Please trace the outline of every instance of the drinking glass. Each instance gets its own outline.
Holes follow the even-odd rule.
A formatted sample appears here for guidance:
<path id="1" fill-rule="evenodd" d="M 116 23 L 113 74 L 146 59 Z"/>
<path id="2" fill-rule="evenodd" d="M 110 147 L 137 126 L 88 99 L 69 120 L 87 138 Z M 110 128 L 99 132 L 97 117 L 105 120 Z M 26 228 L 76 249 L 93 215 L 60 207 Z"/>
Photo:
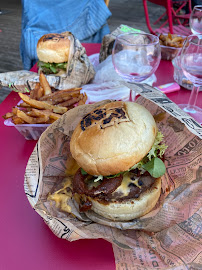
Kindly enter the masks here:
<path id="1" fill-rule="evenodd" d="M 198 5 L 194 6 L 194 7 L 190 16 L 190 22 L 189 20 L 190 28 L 193 34 L 202 34 L 202 5 Z"/>
<path id="2" fill-rule="evenodd" d="M 186 77 L 193 83 L 193 87 L 191 93 L 188 103 L 189 104 L 183 104 L 179 105 L 182 109 L 188 113 L 200 123 L 202 123 L 202 109 L 197 106 L 196 105 L 199 89 L 201 85 L 202 87 L 202 35 L 192 35 L 186 38 L 186 40 L 181 51 L 180 60 L 180 64 L 183 72 Z"/>
<path id="3" fill-rule="evenodd" d="M 159 43 L 159 38 L 151 34 L 129 33 L 124 33 L 126 34 L 121 34 L 117 36 L 113 47 L 112 54 L 112 61 L 115 69 L 122 79 L 130 83 L 139 83 L 143 81 L 152 75 L 156 70 L 159 64 L 161 56 L 161 51 Z M 134 90 L 131 90 L 131 97 L 135 96 Z"/>

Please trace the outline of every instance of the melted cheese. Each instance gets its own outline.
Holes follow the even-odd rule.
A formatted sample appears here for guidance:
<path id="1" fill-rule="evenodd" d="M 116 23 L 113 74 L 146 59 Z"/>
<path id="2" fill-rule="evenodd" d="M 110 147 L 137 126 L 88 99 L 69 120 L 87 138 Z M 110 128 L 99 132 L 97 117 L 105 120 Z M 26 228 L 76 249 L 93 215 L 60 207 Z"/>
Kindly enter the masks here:
<path id="1" fill-rule="evenodd" d="M 68 204 L 68 202 L 72 195 L 71 191 L 69 191 L 65 190 L 69 187 L 71 188 L 71 179 L 69 178 L 67 178 L 63 185 L 63 187 L 59 190 L 53 193 L 54 194 L 49 194 L 48 199 L 49 200 L 55 201 L 56 205 L 56 207 L 63 211 L 70 213 L 71 212 L 71 208 Z"/>
<path id="2" fill-rule="evenodd" d="M 123 197 L 128 196 L 130 191 L 130 186 L 129 188 L 130 183 L 132 183 L 136 185 L 137 187 L 141 188 L 141 187 L 138 183 L 138 181 L 140 177 L 137 177 L 137 179 L 133 180 L 130 178 L 130 172 L 126 172 L 128 173 L 124 173 L 122 182 L 121 185 L 113 192 L 118 192 L 124 194 L 120 196 Z"/>
<path id="3" fill-rule="evenodd" d="M 138 181 L 140 177 L 137 177 L 137 179 L 133 180 L 133 184 L 134 184 L 141 189 L 141 187 L 138 182 Z"/>

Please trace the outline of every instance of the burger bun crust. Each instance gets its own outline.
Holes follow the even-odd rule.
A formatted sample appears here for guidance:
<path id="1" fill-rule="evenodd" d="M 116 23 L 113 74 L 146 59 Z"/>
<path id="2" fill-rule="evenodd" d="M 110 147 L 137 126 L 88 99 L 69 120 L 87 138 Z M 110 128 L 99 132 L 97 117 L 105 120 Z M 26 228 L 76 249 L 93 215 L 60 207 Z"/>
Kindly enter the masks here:
<path id="1" fill-rule="evenodd" d="M 83 118 L 74 131 L 70 143 L 70 150 L 73 157 L 77 162 L 79 166 L 83 168 L 88 173 L 92 175 L 104 175 L 102 176 L 113 175 L 128 170 L 135 164 L 142 160 L 143 157 L 150 151 L 155 139 L 157 131 L 157 127 L 154 118 L 148 110 L 142 106 L 136 103 L 128 102 L 116 101 L 107 104 L 98 108 Z"/>
<path id="2" fill-rule="evenodd" d="M 50 34 L 43 35 L 39 40 L 37 44 L 37 53 L 39 60 L 48 63 L 61 63 L 66 62 L 68 61 L 70 45 L 70 41 L 67 33 L 58 34 L 54 33 L 50 33 Z"/>

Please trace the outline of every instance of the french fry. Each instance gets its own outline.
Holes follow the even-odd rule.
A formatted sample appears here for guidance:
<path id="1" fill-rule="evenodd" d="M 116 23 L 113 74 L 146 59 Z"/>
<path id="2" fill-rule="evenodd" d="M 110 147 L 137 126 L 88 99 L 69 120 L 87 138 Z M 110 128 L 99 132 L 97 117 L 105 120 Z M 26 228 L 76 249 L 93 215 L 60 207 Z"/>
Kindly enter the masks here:
<path id="1" fill-rule="evenodd" d="M 40 99 L 41 101 L 50 100 L 59 100 L 61 98 L 68 97 L 66 96 L 71 96 L 75 95 L 80 94 L 80 90 L 83 88 L 71 88 L 73 89 L 60 90 L 48 95 L 44 96 L 41 98 Z"/>
<path id="2" fill-rule="evenodd" d="M 44 100 L 46 101 L 41 101 L 48 104 L 53 105 L 53 101 L 51 100 Z"/>
<path id="3" fill-rule="evenodd" d="M 172 41 L 173 43 L 177 42 L 181 42 L 182 41 L 182 37 L 177 36 L 173 38 Z"/>
<path id="4" fill-rule="evenodd" d="M 13 117 L 15 114 L 11 112 L 9 112 L 2 116 L 4 119 L 8 119 Z"/>
<path id="5" fill-rule="evenodd" d="M 18 103 L 17 107 L 26 108 L 30 108 L 32 107 L 28 104 L 24 102 L 23 102 L 19 104 Z"/>
<path id="6" fill-rule="evenodd" d="M 46 115 L 51 119 L 56 120 L 60 118 L 61 116 L 60 114 L 54 113 L 48 110 L 42 110 L 34 109 L 34 107 L 30 113 L 31 113 L 31 117 L 32 116 L 38 117 Z"/>
<path id="7" fill-rule="evenodd" d="M 18 108 L 14 107 L 12 108 L 12 112 L 15 116 L 17 113 Z"/>
<path id="8" fill-rule="evenodd" d="M 21 117 L 15 116 L 11 118 L 13 119 L 12 120 L 15 125 L 25 124 L 26 123 L 22 120 L 24 119 L 19 118 Z"/>
<path id="9" fill-rule="evenodd" d="M 82 94 L 77 97 L 74 97 L 68 100 L 58 104 L 58 105 L 66 107 L 68 107 L 74 104 L 79 102 L 82 98 Z"/>
<path id="10" fill-rule="evenodd" d="M 22 101 L 22 102 L 12 109 L 12 111 L 7 113 L 2 117 L 5 119 L 11 118 L 14 124 L 18 125 L 21 124 L 29 124 L 46 123 L 50 124 L 60 118 L 62 114 L 71 109 L 76 105 L 81 105 L 86 103 L 87 97 L 86 93 L 82 94 L 80 92 L 81 88 L 74 88 L 56 91 L 53 88 L 53 92 L 44 74 L 40 72 L 39 78 L 39 82 L 36 83 L 34 89 L 31 90 L 29 96 L 21 93 L 18 93 Z"/>
<path id="11" fill-rule="evenodd" d="M 166 36 L 162 34 L 160 34 L 159 39 L 160 40 L 164 43 L 166 40 Z"/>
<path id="12" fill-rule="evenodd" d="M 39 75 L 39 80 L 40 84 L 44 90 L 44 95 L 47 95 L 52 93 L 51 88 L 45 76 L 41 71 Z"/>
<path id="13" fill-rule="evenodd" d="M 47 103 L 42 101 L 38 101 L 30 98 L 26 95 L 21 93 L 19 93 L 20 98 L 25 102 L 34 108 L 41 109 L 47 109 L 52 111 L 53 112 L 61 114 L 65 113 L 68 109 L 65 107 L 61 106 L 57 106 L 51 105 Z"/>
<path id="14" fill-rule="evenodd" d="M 44 89 L 41 87 L 39 87 L 38 91 L 37 89 L 36 98 L 37 100 L 41 100 L 40 99 L 44 94 Z"/>
<path id="15" fill-rule="evenodd" d="M 30 92 L 30 98 L 36 99 L 38 89 L 40 88 L 40 84 L 38 81 L 35 85 L 34 90 L 33 88 Z"/>
<path id="16" fill-rule="evenodd" d="M 167 38 L 168 36 L 168 39 L 172 40 L 172 36 L 171 33 L 168 33 Z"/>
<path id="17" fill-rule="evenodd" d="M 23 113 L 24 112 L 29 116 L 34 117 L 36 117 L 35 112 L 34 114 L 33 109 L 29 110 L 31 111 L 25 111 L 23 109 Z"/>
<path id="18" fill-rule="evenodd" d="M 83 98 L 79 101 L 78 106 L 83 105 L 86 103 L 87 99 L 87 95 L 85 92 L 83 95 Z"/>
<path id="19" fill-rule="evenodd" d="M 56 121 L 54 119 L 50 119 L 50 117 L 46 124 L 51 124 Z"/>
<path id="20" fill-rule="evenodd" d="M 35 118 L 27 115 L 27 114 L 22 111 L 18 109 L 17 112 L 17 116 L 23 120 L 25 122 L 30 124 L 45 123 L 49 120 L 49 117 L 46 115 L 45 115 L 42 117 Z"/>
<path id="21" fill-rule="evenodd" d="M 54 105 L 70 100 L 73 98 L 78 98 L 80 94 L 80 92 L 78 92 L 70 94 L 64 93 L 60 96 L 55 98 L 52 100 L 52 104 Z"/>
<path id="22" fill-rule="evenodd" d="M 173 35 L 169 33 L 167 34 L 169 35 L 165 35 L 161 34 L 159 37 L 160 44 L 166 46 L 178 48 L 182 47 L 185 39 L 185 37 L 178 36 L 174 34 Z"/>

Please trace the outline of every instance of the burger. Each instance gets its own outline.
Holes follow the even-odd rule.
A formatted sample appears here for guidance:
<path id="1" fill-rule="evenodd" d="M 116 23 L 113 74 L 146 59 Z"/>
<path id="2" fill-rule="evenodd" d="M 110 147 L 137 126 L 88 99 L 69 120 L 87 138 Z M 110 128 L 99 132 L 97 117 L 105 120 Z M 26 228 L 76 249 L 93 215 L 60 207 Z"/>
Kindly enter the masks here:
<path id="1" fill-rule="evenodd" d="M 136 103 L 117 101 L 113 101 L 97 108 L 83 117 L 73 133 L 70 142 L 70 151 L 79 168 L 74 175 L 72 182 L 72 187 L 73 199 L 81 212 L 93 211 L 103 217 L 116 221 L 126 221 L 143 216 L 152 210 L 156 204 L 161 194 L 161 177 L 165 172 L 165 166 L 162 159 L 166 148 L 165 144 L 162 143 L 163 137 L 162 133 L 158 131 L 154 118 L 146 108 Z"/>
<path id="2" fill-rule="evenodd" d="M 44 74 L 49 75 L 49 74 L 60 75 L 66 73 L 68 62 L 70 51 L 70 36 L 69 32 L 65 32 L 60 34 L 52 33 L 44 35 L 38 40 L 37 47 L 37 54 L 39 61 L 38 60 L 39 73 L 41 70 Z"/>

